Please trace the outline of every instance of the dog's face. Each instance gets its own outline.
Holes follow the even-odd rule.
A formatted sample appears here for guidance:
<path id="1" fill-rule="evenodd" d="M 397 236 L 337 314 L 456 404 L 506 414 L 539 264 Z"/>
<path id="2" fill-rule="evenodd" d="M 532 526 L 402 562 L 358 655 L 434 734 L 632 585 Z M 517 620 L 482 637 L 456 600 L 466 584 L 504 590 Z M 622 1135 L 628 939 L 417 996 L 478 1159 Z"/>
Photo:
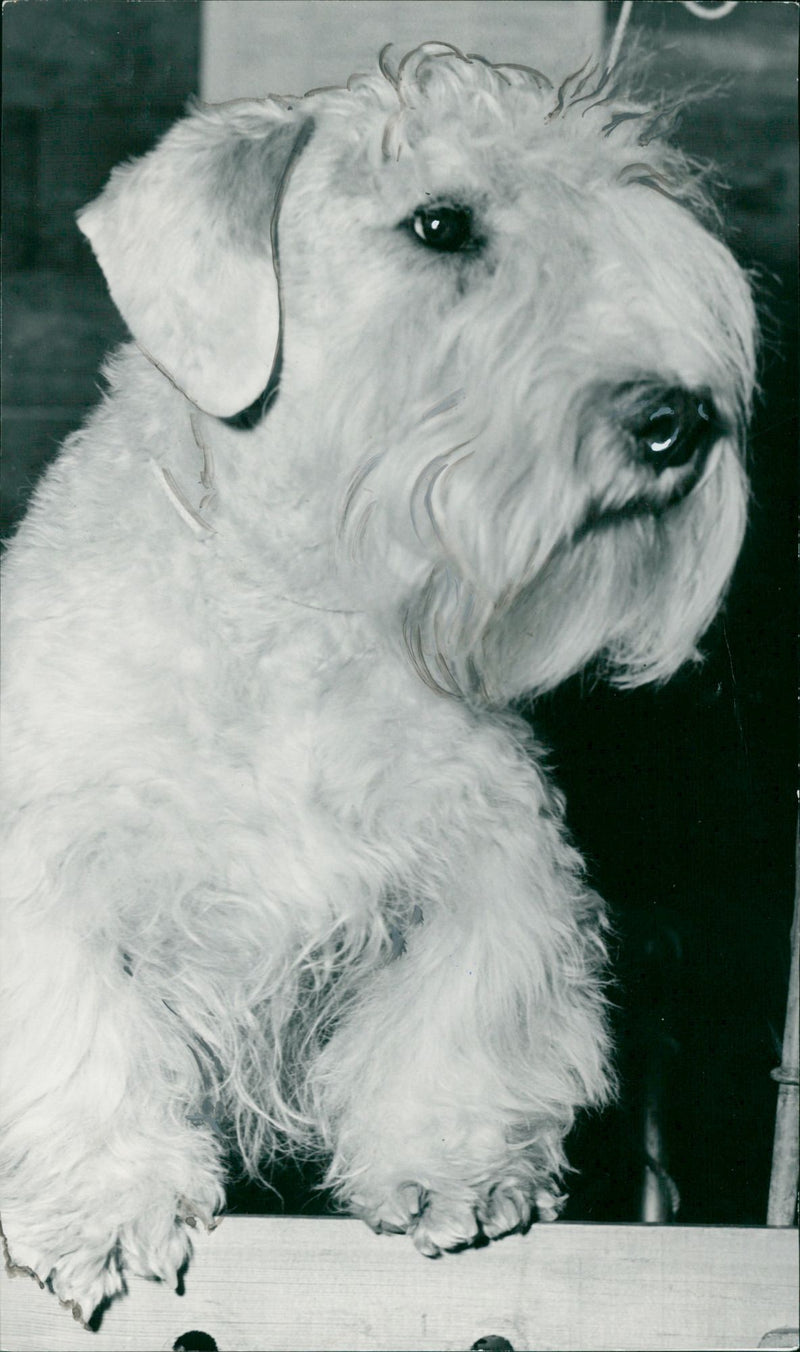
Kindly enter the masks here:
<path id="1" fill-rule="evenodd" d="M 332 491 L 341 567 L 363 604 L 389 609 L 420 674 L 433 685 L 501 703 L 525 690 L 550 687 L 600 654 L 624 683 L 664 678 L 687 658 L 715 612 L 741 543 L 746 493 L 737 442 L 753 384 L 753 317 L 748 288 L 730 253 L 693 217 L 697 189 L 678 155 L 653 139 L 652 119 L 581 76 L 556 91 L 538 74 L 464 58 L 432 43 L 393 69 L 293 103 L 239 106 L 204 120 L 150 157 L 149 179 L 112 184 L 111 211 L 169 180 L 201 175 L 204 212 L 191 221 L 198 258 L 187 285 L 213 296 L 213 323 L 229 350 L 187 356 L 178 305 L 167 325 L 159 316 L 165 296 L 121 305 L 136 335 L 200 406 L 232 414 L 265 386 L 280 315 L 281 399 L 306 410 Z M 112 281 L 122 225 L 109 229 L 102 198 L 85 224 Z"/>

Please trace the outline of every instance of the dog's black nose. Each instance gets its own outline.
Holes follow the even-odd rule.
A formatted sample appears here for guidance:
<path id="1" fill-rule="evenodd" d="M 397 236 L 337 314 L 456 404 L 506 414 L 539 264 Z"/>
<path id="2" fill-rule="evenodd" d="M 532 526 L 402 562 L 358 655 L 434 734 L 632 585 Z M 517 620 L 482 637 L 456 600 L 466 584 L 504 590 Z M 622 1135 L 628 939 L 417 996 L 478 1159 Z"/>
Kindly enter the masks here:
<path id="1" fill-rule="evenodd" d="M 635 455 L 638 460 L 659 474 L 670 468 L 676 468 L 691 464 L 695 471 L 701 467 L 722 430 L 711 396 L 707 391 L 692 392 L 677 386 L 653 394 L 646 409 L 639 411 L 636 423 L 632 428 Z"/>

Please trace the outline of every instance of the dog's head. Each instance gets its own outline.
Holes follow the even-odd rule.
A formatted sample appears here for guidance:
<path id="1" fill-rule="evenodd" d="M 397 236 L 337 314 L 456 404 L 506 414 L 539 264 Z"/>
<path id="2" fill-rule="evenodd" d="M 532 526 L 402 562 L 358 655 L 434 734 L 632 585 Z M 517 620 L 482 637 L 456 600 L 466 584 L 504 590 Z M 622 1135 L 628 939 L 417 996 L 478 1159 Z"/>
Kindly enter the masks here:
<path id="1" fill-rule="evenodd" d="M 317 446 L 339 541 L 339 563 L 364 605 L 382 611 L 400 633 L 421 676 L 435 687 L 494 701 L 552 686 L 598 655 L 621 684 L 663 679 L 687 659 L 717 609 L 741 544 L 747 497 L 739 445 L 754 382 L 754 315 L 747 282 L 728 250 L 697 218 L 705 208 L 696 172 L 658 135 L 659 116 L 612 90 L 607 74 L 583 70 L 555 89 L 539 72 L 464 57 L 442 44 L 426 44 L 394 67 L 300 99 L 253 101 L 200 110 L 173 130 L 150 156 L 116 172 L 106 192 L 80 217 L 135 338 L 164 373 L 206 412 L 228 418 L 252 403 L 280 367 L 279 408 L 291 408 L 296 443 Z"/>

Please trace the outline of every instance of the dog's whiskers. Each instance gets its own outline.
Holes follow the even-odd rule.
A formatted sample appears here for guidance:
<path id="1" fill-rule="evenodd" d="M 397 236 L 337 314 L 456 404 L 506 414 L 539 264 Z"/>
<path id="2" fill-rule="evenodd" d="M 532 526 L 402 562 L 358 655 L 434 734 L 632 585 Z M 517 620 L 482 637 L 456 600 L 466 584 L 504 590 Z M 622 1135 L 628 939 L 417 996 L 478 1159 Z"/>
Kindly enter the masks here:
<path id="1" fill-rule="evenodd" d="M 353 608 L 342 608 L 315 604 L 292 597 L 284 594 L 280 594 L 277 599 L 291 605 L 321 613 L 344 615 L 358 615 L 364 612 Z"/>
<path id="2" fill-rule="evenodd" d="M 343 535 L 346 529 L 357 498 L 366 481 L 385 457 L 386 451 L 377 453 L 368 459 L 355 473 L 352 477 L 345 493 L 339 520 L 339 536 Z"/>
<path id="3" fill-rule="evenodd" d="M 466 396 L 466 392 L 463 388 L 459 388 L 444 397 L 430 408 L 422 415 L 421 422 L 427 422 L 446 413 L 451 411 L 463 403 Z"/>
<path id="4" fill-rule="evenodd" d="M 451 553 L 445 539 L 433 505 L 433 494 L 437 485 L 446 473 L 464 463 L 474 455 L 474 451 L 470 451 L 465 455 L 459 457 L 459 452 L 472 443 L 475 437 L 471 437 L 436 457 L 420 472 L 411 490 L 411 514 L 412 524 L 418 539 L 423 542 L 424 538 L 418 523 L 417 504 L 421 495 L 427 518 L 440 545 L 446 553 Z"/>

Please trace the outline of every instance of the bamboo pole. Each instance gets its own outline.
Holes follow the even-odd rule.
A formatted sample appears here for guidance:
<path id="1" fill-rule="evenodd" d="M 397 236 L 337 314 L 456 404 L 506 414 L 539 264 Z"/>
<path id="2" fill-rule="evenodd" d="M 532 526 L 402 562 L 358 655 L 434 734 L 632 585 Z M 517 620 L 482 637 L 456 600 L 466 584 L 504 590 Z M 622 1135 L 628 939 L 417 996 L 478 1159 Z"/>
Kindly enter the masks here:
<path id="1" fill-rule="evenodd" d="M 799 856 L 798 880 L 791 936 L 791 962 L 781 1066 L 771 1074 L 779 1084 L 767 1218 L 767 1226 L 792 1226 L 796 1221 L 798 1197 L 798 1176 L 800 1172 L 800 1148 L 798 1071 L 799 1047 L 798 1021 L 800 1017 L 798 950 L 800 943 L 800 860 Z"/>

